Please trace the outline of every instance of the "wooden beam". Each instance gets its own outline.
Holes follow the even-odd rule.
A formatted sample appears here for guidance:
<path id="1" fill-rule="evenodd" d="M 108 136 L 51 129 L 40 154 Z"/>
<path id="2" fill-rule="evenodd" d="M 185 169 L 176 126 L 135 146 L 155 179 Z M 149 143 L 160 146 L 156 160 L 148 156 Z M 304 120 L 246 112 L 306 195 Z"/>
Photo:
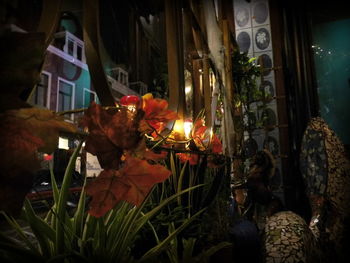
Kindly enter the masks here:
<path id="1" fill-rule="evenodd" d="M 223 43 L 225 49 L 224 58 L 225 80 L 226 94 L 229 102 L 232 109 L 234 108 L 233 97 L 234 90 L 233 86 L 232 73 L 232 69 L 231 48 L 231 41 L 229 28 L 228 21 L 226 20 L 222 20 Z"/>
<path id="2" fill-rule="evenodd" d="M 44 53 L 52 41 L 58 25 L 61 13 L 62 0 L 52 1 L 44 0 L 40 18 L 38 26 L 36 32 L 45 34 L 44 38 L 43 55 L 41 56 L 44 60 Z M 20 98 L 26 101 L 30 98 L 33 91 L 37 83 L 35 83 L 31 86 L 29 86 L 21 92 Z M 38 78 L 42 70 L 42 67 L 45 63 L 42 63 L 38 74 Z"/>
<path id="3" fill-rule="evenodd" d="M 183 36 L 182 10 L 181 1 L 177 0 L 165 0 L 166 33 L 167 47 L 168 76 L 169 82 L 169 108 L 172 110 L 177 111 L 180 118 L 184 119 L 185 115 L 185 105 L 184 72 L 184 59 Z"/>
<path id="4" fill-rule="evenodd" d="M 207 58 L 206 57 L 203 61 L 203 82 L 204 100 L 205 112 L 206 126 L 211 127 L 212 127 L 213 123 L 211 111 L 212 96 L 212 92 L 210 84 L 210 68 L 209 59 Z"/>
<path id="5" fill-rule="evenodd" d="M 193 65 L 192 77 L 193 79 L 193 117 L 195 118 L 203 108 L 204 106 L 203 85 L 203 83 L 202 60 L 198 59 L 192 61 Z"/>
<path id="6" fill-rule="evenodd" d="M 60 19 L 61 11 L 62 0 L 53 1 L 45 0 L 41 2 L 43 2 L 43 4 L 42 11 L 37 30 L 37 32 L 44 32 L 45 34 L 45 51 L 53 39 Z"/>
<path id="7" fill-rule="evenodd" d="M 113 106 L 115 102 L 110 89 L 104 69 L 102 64 L 100 50 L 100 37 L 99 22 L 100 24 L 99 15 L 99 4 L 98 0 L 84 0 L 83 3 L 83 11 L 84 15 L 83 20 L 83 26 L 86 60 L 88 65 L 92 83 L 99 99 L 102 105 L 107 106 Z"/>

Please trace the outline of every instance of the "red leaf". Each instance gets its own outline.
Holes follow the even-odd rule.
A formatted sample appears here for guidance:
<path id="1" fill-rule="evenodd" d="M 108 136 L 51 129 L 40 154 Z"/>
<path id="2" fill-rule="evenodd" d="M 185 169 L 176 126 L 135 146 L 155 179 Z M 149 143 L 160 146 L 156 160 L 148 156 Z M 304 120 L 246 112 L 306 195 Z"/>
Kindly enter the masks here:
<path id="1" fill-rule="evenodd" d="M 131 186 L 126 185 L 119 179 L 121 176 L 119 171 L 113 170 L 103 170 L 100 174 L 95 181 L 89 183 L 86 187 L 86 193 L 92 197 L 92 201 L 90 203 L 90 208 L 89 213 L 96 217 L 101 217 L 114 207 L 117 203 L 121 201 L 123 196 L 126 194 L 130 187 Z"/>
<path id="2" fill-rule="evenodd" d="M 145 113 L 144 117 L 145 123 L 141 123 L 140 127 L 140 131 L 147 133 L 153 132 L 153 129 L 160 133 L 164 128 L 166 123 L 172 120 L 178 119 L 177 113 L 173 111 L 168 109 L 168 102 L 165 100 L 156 98 L 155 100 L 152 96 L 143 96 L 143 106 L 142 108 Z"/>
<path id="3" fill-rule="evenodd" d="M 138 130 L 138 124 L 142 114 L 140 110 L 136 115 L 130 112 L 126 108 L 119 109 L 106 110 L 96 103 L 92 103 L 86 112 L 82 120 L 81 125 L 88 128 L 89 132 L 89 135 L 86 142 L 86 150 L 91 153 L 97 156 L 98 159 L 102 168 L 109 169 L 118 169 L 123 150 L 128 150 L 135 149 L 141 140 L 141 136 Z"/>
<path id="4" fill-rule="evenodd" d="M 151 150 L 147 149 L 146 150 L 144 154 L 144 158 L 148 160 L 156 161 L 160 161 L 165 159 L 167 157 L 168 153 L 167 151 L 161 151 L 160 153 L 156 153 Z"/>
<path id="5" fill-rule="evenodd" d="M 40 151 L 48 153 L 52 153 L 57 148 L 59 135 L 60 131 L 71 132 L 75 132 L 76 128 L 73 124 L 65 122 L 62 117 L 53 112 L 46 109 L 32 108 L 22 108 L 18 109 L 9 110 L 0 115 L 0 153 L 1 157 L 0 162 L 0 209 L 13 214 L 18 213 L 22 207 L 24 198 L 30 189 L 32 185 L 33 174 L 40 166 L 37 152 Z"/>
<path id="6" fill-rule="evenodd" d="M 5 113 L 9 118 L 16 119 L 21 123 L 22 129 L 30 131 L 33 135 L 41 139 L 44 142 L 38 150 L 44 152 L 51 153 L 57 148 L 59 135 L 60 132 L 66 132 L 73 133 L 77 131 L 76 127 L 72 124 L 64 121 L 63 117 L 58 115 L 54 112 L 46 109 L 36 108 L 24 108 L 16 110 L 10 110 Z"/>
<path id="7" fill-rule="evenodd" d="M 96 217 L 101 217 L 115 206 L 119 202 L 123 200 L 138 206 L 142 203 L 154 184 L 159 183 L 163 181 L 170 176 L 171 172 L 163 166 L 158 164 L 154 165 L 149 164 L 147 161 L 127 156 L 125 166 L 120 170 L 105 170 L 98 176 L 96 180 L 88 185 L 86 189 L 88 195 L 92 196 L 92 201 L 90 204 L 90 214 Z"/>
<path id="8" fill-rule="evenodd" d="M 32 186 L 32 182 L 34 171 L 40 167 L 37 151 L 44 143 L 41 139 L 33 135 L 31 130 L 25 128 L 24 120 L 15 118 L 5 114 L 1 114 L 0 117 L 0 157 L 0 209 L 12 215 L 18 215 L 22 207 L 24 198 Z"/>

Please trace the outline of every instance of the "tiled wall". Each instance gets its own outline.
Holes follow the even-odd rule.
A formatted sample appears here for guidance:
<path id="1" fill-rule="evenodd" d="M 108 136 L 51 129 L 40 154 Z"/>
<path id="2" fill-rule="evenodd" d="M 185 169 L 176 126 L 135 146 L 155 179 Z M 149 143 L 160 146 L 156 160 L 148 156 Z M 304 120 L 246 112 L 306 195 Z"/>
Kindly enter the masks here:
<path id="1" fill-rule="evenodd" d="M 255 129 L 249 133 L 245 131 L 245 148 L 248 155 L 252 155 L 258 150 L 265 148 L 269 149 L 276 159 L 276 172 L 275 176 L 271 181 L 275 193 L 283 200 L 282 187 L 283 182 L 281 172 L 282 171 L 280 153 L 279 140 L 278 117 L 276 101 L 275 77 L 274 72 L 272 42 L 270 23 L 269 6 L 268 0 L 253 0 L 249 1 L 241 0 L 233 0 L 236 36 L 236 40 L 241 52 L 246 52 L 249 57 L 256 57 L 258 61 L 263 61 L 264 70 L 262 79 L 259 83 L 260 87 L 272 96 L 272 100 L 265 102 L 254 102 L 250 106 L 254 113 L 257 120 L 262 120 L 263 116 L 266 116 L 263 129 Z M 259 106 L 263 103 L 266 104 L 265 110 L 261 110 Z"/>

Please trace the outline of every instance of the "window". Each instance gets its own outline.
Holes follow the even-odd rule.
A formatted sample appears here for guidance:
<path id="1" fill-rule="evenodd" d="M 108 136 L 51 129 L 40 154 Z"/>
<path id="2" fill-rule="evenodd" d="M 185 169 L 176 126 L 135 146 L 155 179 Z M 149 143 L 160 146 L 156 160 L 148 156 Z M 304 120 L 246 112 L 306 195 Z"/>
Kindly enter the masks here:
<path id="1" fill-rule="evenodd" d="M 69 139 L 67 138 L 59 137 L 59 141 L 58 148 L 60 149 L 64 149 L 68 150 L 70 149 L 69 146 Z"/>
<path id="2" fill-rule="evenodd" d="M 97 97 L 96 92 L 92 91 L 88 89 L 84 89 L 84 107 L 89 107 L 92 102 L 96 102 L 97 101 Z"/>
<path id="3" fill-rule="evenodd" d="M 68 38 L 68 54 L 72 56 L 74 56 L 74 40 L 70 38 Z"/>
<path id="4" fill-rule="evenodd" d="M 81 61 L 82 61 L 83 51 L 83 47 L 81 45 L 77 44 L 77 51 L 76 58 Z"/>
<path id="5" fill-rule="evenodd" d="M 43 72 L 40 77 L 40 81 L 34 89 L 31 96 L 29 100 L 29 103 L 38 106 L 49 108 L 50 83 L 51 75 L 51 74 L 47 72 Z"/>
<path id="6" fill-rule="evenodd" d="M 320 115 L 335 132 L 340 138 L 345 145 L 350 145 L 350 111 L 348 109 L 350 94 L 350 80 L 349 76 L 350 64 L 350 15 L 337 7 L 333 9 L 313 14 L 312 34 L 313 42 L 312 48 L 314 57 L 317 85 L 317 90 L 319 99 Z"/>
<path id="7" fill-rule="evenodd" d="M 74 107 L 74 83 L 69 82 L 60 78 L 59 77 L 58 84 L 58 92 L 57 111 L 59 112 L 63 111 L 72 110 Z M 71 115 L 65 115 L 66 118 L 73 120 L 73 114 L 69 114 Z"/>

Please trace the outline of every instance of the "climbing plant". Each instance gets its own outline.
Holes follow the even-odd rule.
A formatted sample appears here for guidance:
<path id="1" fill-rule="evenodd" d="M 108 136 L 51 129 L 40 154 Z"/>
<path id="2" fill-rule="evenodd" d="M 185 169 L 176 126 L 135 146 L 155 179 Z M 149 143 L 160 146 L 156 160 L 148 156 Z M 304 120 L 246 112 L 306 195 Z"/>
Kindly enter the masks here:
<path id="1" fill-rule="evenodd" d="M 234 104 L 237 111 L 241 113 L 233 118 L 236 132 L 242 134 L 239 138 L 240 141 L 237 144 L 237 152 L 242 159 L 242 173 L 246 168 L 247 164 L 247 160 L 252 154 L 247 146 L 245 142 L 252 139 L 252 132 L 256 129 L 262 129 L 265 125 L 265 116 L 259 113 L 264 111 L 266 104 L 270 99 L 269 95 L 261 88 L 260 84 L 263 80 L 262 67 L 257 62 L 257 57 L 249 58 L 247 53 L 240 53 L 238 49 L 232 56 L 232 72 L 234 88 L 236 92 L 234 98 Z"/>

